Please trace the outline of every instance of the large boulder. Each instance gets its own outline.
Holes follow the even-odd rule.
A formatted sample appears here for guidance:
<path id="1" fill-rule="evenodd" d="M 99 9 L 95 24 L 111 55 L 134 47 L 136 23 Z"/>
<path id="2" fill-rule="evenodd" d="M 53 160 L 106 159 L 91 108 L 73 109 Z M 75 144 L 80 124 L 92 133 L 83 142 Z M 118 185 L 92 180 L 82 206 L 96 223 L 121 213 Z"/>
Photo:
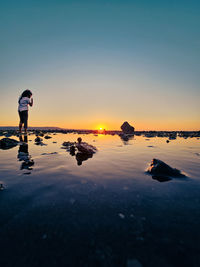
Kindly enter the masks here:
<path id="1" fill-rule="evenodd" d="M 121 128 L 123 132 L 123 133 L 128 134 L 134 134 L 134 130 L 135 130 L 133 126 L 131 126 L 126 120 L 121 126 Z"/>
<path id="2" fill-rule="evenodd" d="M 0 149 L 10 149 L 18 145 L 19 141 L 18 141 L 14 139 L 8 138 L 4 138 L 0 140 Z"/>

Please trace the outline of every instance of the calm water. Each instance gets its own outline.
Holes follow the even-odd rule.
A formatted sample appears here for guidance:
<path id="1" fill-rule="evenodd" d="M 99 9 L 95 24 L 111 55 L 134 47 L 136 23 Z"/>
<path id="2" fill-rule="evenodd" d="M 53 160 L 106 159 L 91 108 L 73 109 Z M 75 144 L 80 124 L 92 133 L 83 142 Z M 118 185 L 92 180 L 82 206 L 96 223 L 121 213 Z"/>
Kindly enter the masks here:
<path id="1" fill-rule="evenodd" d="M 38 146 L 34 144 L 35 135 L 28 135 L 28 146 L 21 145 L 8 150 L 0 150 L 0 181 L 6 189 L 0 191 L 0 266 L 145 266 L 200 266 L 200 141 L 196 138 L 178 138 L 167 143 L 165 138 L 148 138 L 140 136 L 136 136 L 128 141 L 124 141 L 118 136 L 105 135 L 51 134 L 52 138 L 44 141 L 47 146 Z M 157 158 L 187 174 L 187 178 L 172 179 L 166 182 L 159 182 L 144 172 L 152 158 Z M 69 154 L 62 146 L 63 141 L 74 141 L 81 136 L 84 141 L 97 147 L 98 152 L 86 160 L 77 162 L 76 157 Z M 25 160 L 34 161 L 34 165 L 26 167 Z"/>

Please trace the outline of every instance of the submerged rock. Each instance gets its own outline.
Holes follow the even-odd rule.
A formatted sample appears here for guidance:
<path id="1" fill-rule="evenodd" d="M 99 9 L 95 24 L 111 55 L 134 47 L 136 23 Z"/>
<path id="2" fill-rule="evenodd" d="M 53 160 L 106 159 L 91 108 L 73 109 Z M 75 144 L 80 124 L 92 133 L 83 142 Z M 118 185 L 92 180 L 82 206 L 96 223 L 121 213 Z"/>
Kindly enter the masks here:
<path id="1" fill-rule="evenodd" d="M 180 178 L 183 177 L 187 177 L 183 174 L 182 174 L 180 170 L 173 168 L 168 165 L 162 161 L 157 159 L 153 159 L 150 165 L 147 170 L 147 174 L 148 173 L 154 176 L 154 179 L 156 179 L 156 177 L 159 177 L 159 179 L 162 177 L 176 177 Z"/>
<path id="2" fill-rule="evenodd" d="M 19 141 L 18 141 L 14 139 L 8 138 L 4 138 L 0 140 L 0 149 L 10 149 L 18 145 Z"/>
<path id="3" fill-rule="evenodd" d="M 126 121 L 121 125 L 121 128 L 123 132 L 123 133 L 128 134 L 134 134 L 134 132 L 135 128 L 132 126 Z"/>
<path id="4" fill-rule="evenodd" d="M 45 146 L 47 145 L 42 142 L 44 140 L 38 136 L 38 137 L 35 138 L 35 145 Z"/>

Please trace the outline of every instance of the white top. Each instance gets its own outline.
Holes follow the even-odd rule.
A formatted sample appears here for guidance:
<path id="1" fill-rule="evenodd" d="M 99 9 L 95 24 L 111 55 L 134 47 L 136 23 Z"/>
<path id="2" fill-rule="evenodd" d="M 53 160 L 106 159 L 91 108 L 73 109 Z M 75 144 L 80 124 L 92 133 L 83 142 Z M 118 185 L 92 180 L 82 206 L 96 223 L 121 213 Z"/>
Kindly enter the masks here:
<path id="1" fill-rule="evenodd" d="M 28 105 L 31 101 L 31 99 L 27 97 L 22 97 L 22 98 L 19 102 L 18 111 L 23 111 L 28 110 Z"/>

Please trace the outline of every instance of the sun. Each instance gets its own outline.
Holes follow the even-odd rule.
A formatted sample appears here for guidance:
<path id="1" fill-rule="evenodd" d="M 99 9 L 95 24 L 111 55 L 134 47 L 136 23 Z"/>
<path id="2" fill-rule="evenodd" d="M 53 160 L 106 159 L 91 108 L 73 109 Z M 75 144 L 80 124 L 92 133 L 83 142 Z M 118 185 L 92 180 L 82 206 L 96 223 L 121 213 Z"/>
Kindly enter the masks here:
<path id="1" fill-rule="evenodd" d="M 102 125 L 100 125 L 97 127 L 96 128 L 99 134 L 102 134 L 106 132 L 104 131 L 106 131 L 104 126 Z"/>

